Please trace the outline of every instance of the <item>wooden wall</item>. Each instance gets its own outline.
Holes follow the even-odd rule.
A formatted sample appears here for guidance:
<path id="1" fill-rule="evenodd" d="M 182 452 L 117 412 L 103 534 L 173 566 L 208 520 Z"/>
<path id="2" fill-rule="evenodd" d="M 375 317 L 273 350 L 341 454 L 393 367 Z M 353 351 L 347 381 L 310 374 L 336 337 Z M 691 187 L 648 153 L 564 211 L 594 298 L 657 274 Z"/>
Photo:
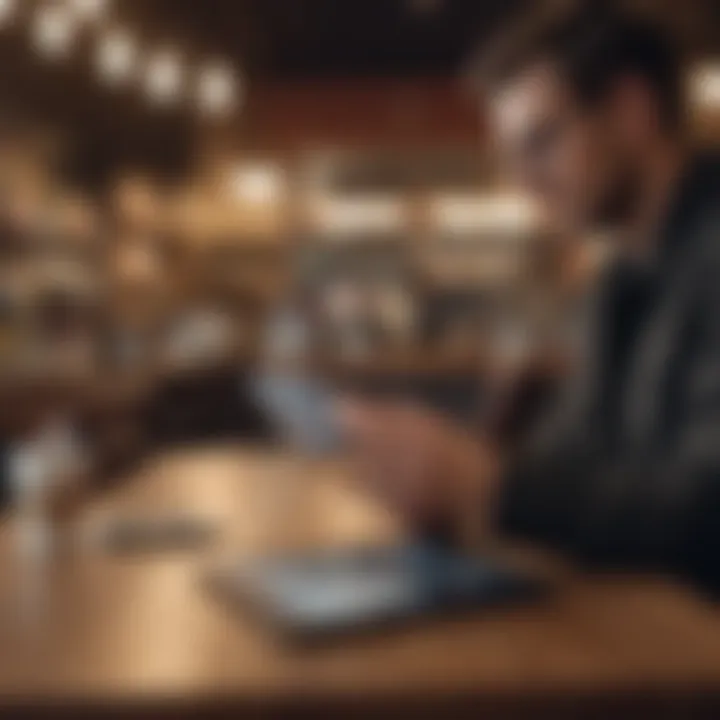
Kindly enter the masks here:
<path id="1" fill-rule="evenodd" d="M 478 142 L 481 132 L 480 116 L 475 100 L 466 93 L 460 83 L 454 80 L 388 80 L 380 78 L 366 80 L 278 83 L 259 85 L 249 89 L 244 113 L 238 126 L 209 129 L 207 140 L 213 148 L 242 148 L 248 151 L 293 152 L 297 150 L 316 147 L 393 147 L 458 145 Z"/>

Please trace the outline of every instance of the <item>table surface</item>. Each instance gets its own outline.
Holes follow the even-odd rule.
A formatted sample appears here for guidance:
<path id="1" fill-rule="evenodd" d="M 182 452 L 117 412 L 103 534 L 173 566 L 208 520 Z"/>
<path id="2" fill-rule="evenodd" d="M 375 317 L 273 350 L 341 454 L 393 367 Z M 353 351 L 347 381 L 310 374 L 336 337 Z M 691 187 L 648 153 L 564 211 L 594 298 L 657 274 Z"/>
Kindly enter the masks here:
<path id="1" fill-rule="evenodd" d="M 630 692 L 715 693 L 720 687 L 720 612 L 682 587 L 660 580 L 561 572 L 553 595 L 532 607 L 492 609 L 466 617 L 430 621 L 416 626 L 302 650 L 283 643 L 250 612 L 223 606 L 202 587 L 203 572 L 228 557 L 248 557 L 286 546 L 326 547 L 390 541 L 399 534 L 390 517 L 355 491 L 341 462 L 313 462 L 257 449 L 219 448 L 169 453 L 152 460 L 119 488 L 93 501 L 82 516 L 84 533 L 111 515 L 185 511 L 217 521 L 223 530 L 214 547 L 203 552 L 143 557 L 108 557 L 86 542 L 75 552 L 44 567 L 19 561 L 11 523 L 6 523 L 0 541 L 0 705 L 133 702 L 169 700 L 190 703 L 214 700 L 257 702 L 291 698 L 459 697 L 605 696 Z"/>

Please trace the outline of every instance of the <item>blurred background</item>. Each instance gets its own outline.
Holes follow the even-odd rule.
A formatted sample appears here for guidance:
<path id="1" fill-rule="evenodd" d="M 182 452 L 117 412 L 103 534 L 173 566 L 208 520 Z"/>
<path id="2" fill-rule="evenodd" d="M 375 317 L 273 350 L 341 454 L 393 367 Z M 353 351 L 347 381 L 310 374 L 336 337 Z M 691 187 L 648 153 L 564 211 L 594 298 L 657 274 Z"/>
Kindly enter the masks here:
<path id="1" fill-rule="evenodd" d="M 223 699 L 229 690 L 258 699 L 363 688 L 408 689 L 414 699 L 433 687 L 460 698 L 479 689 L 529 699 L 532 718 L 541 688 L 560 688 L 563 700 L 579 688 L 637 687 L 664 688 L 667 680 L 717 678 L 716 613 L 652 589 L 644 595 L 623 582 L 573 586 L 554 609 L 522 617 L 498 614 L 496 623 L 440 626 L 397 642 L 299 660 L 259 641 L 255 623 L 232 620 L 198 590 L 199 568 L 170 555 L 145 563 L 92 558 L 25 575 L 15 550 L 34 552 L 53 511 L 46 490 L 74 501 L 86 496 L 131 536 L 149 518 L 139 543 L 164 547 L 152 520 L 198 513 L 201 527 L 169 526 L 169 541 L 194 542 L 219 516 L 242 551 L 266 551 L 268 531 L 291 529 L 319 547 L 387 537 L 365 508 L 309 466 L 283 464 L 282 440 L 314 450 L 334 450 L 326 390 L 397 393 L 483 427 L 510 443 L 522 436 L 580 356 L 588 294 L 609 253 L 602 237 L 567 237 L 504 178 L 488 128 L 475 69 L 499 36 L 563 10 L 564 0 L 0 0 L 0 508 L 21 521 L 19 543 L 8 543 L 10 522 L 0 523 L 0 696 L 6 705 L 22 693 L 52 712 L 52 698 L 104 699 L 169 697 Z M 707 148 L 720 142 L 720 4 L 715 0 L 627 0 L 671 28 L 685 52 L 692 141 Z M 310 481 L 280 501 L 287 475 Z"/>
<path id="2" fill-rule="evenodd" d="M 483 100 L 472 82 L 474 56 L 502 28 L 531 22 L 567 3 L 523 0 L 204 0 L 0 0 L 0 394 L 0 425 L 6 445 L 29 438 L 59 419 L 80 433 L 97 467 L 111 473 L 159 445 L 223 437 L 271 440 L 273 426 L 251 389 L 258 363 L 298 362 L 336 383 L 382 382 L 395 388 L 418 376 L 446 399 L 477 385 L 479 397 L 494 393 L 484 412 L 507 433 L 517 432 L 573 361 L 581 337 L 583 298 L 607 255 L 601 238 L 564 238 L 501 176 L 484 123 Z M 720 131 L 720 67 L 712 53 L 718 46 L 719 6 L 711 0 L 634 2 L 672 27 L 688 53 L 688 91 L 692 97 L 694 139 L 712 145 Z M 517 377 L 541 379 L 524 403 L 503 399 L 517 396 Z"/>

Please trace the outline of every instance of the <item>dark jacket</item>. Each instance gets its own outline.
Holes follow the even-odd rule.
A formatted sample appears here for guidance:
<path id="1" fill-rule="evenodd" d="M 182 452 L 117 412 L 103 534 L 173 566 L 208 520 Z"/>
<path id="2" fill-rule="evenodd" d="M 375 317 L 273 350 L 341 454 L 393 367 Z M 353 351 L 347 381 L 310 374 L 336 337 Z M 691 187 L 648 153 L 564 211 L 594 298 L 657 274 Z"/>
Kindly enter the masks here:
<path id="1" fill-rule="evenodd" d="M 510 469 L 501 504 L 501 521 L 508 532 L 550 544 L 596 563 L 669 571 L 687 576 L 711 591 L 720 592 L 720 160 L 713 158 L 695 159 L 680 185 L 660 236 L 655 257 L 642 267 L 615 263 L 601 284 L 595 318 L 591 325 L 588 360 L 568 389 L 568 398 L 559 414 Z"/>

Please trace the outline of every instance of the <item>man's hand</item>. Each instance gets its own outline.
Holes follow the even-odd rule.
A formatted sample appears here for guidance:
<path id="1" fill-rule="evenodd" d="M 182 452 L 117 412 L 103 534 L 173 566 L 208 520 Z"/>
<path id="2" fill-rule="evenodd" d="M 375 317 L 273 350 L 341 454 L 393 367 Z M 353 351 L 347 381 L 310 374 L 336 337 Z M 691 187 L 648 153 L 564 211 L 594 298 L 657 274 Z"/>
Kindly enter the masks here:
<path id="1" fill-rule="evenodd" d="M 416 529 L 439 529 L 450 532 L 465 542 L 475 542 L 490 530 L 500 472 L 498 453 L 463 429 L 437 414 L 416 406 L 348 401 L 340 407 L 340 419 L 357 463 L 360 478 L 366 488 L 379 497 L 385 505 Z"/>

